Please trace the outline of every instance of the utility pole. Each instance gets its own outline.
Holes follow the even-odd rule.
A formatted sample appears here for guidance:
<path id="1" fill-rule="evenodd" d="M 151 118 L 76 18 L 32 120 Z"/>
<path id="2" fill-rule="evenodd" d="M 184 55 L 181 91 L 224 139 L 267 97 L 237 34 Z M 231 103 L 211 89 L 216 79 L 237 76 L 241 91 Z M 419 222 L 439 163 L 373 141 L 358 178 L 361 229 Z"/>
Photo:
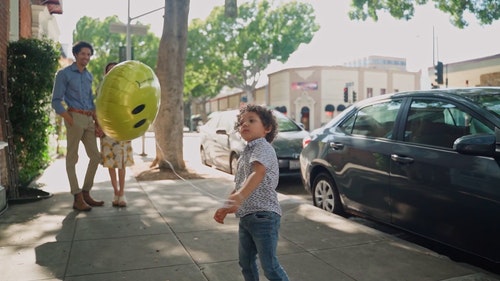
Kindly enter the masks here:
<path id="1" fill-rule="evenodd" d="M 126 60 L 132 60 L 132 55 L 131 36 L 132 34 L 143 35 L 147 35 L 147 26 L 139 25 L 132 25 L 131 22 L 136 19 L 160 10 L 164 9 L 164 7 L 161 7 L 139 15 L 134 17 L 130 17 L 130 0 L 128 0 L 127 24 L 119 23 L 110 23 L 110 32 L 115 33 L 126 33 Z"/>
<path id="2" fill-rule="evenodd" d="M 433 82 L 432 84 L 432 88 L 439 88 L 439 85 L 441 85 L 444 83 L 443 80 L 443 70 L 444 66 L 442 62 L 439 59 L 438 41 L 435 35 L 434 26 L 433 27 L 433 59 L 432 57 L 433 62 L 433 66 L 435 75 L 435 80 L 436 84 L 435 86 Z M 447 79 L 446 81 L 446 88 L 447 86 Z M 436 59 L 437 57 L 437 61 L 436 63 Z"/>
<path id="3" fill-rule="evenodd" d="M 130 0 L 128 0 L 128 4 L 127 23 L 125 26 L 120 23 L 114 23 L 110 24 L 110 32 L 119 33 L 126 33 L 126 60 L 132 60 L 131 49 L 132 51 L 131 44 L 131 34 L 136 34 L 143 35 L 147 34 L 147 27 L 140 25 L 131 25 L 131 21 L 152 13 L 160 10 L 164 9 L 164 6 L 150 11 L 134 17 L 130 17 Z M 142 151 L 141 156 L 148 156 L 145 152 L 145 136 L 143 133 L 142 140 Z"/>
<path id="4" fill-rule="evenodd" d="M 432 56 L 433 66 L 434 68 L 436 64 L 435 63 L 435 58 L 436 54 L 435 56 L 436 43 L 435 40 L 436 42 L 435 31 L 434 27 L 433 25 L 432 32 L 432 50 L 433 54 Z"/>
<path id="5" fill-rule="evenodd" d="M 131 37 L 131 21 L 139 18 L 157 11 L 164 9 L 164 7 L 161 7 L 142 14 L 134 17 L 130 17 L 130 0 L 128 0 L 128 11 L 126 33 L 126 38 L 127 36 L 126 43 L 126 56 L 127 60 L 131 60 Z"/>
<path id="6" fill-rule="evenodd" d="M 131 26 L 130 7 L 130 0 L 128 0 L 128 12 L 127 16 L 126 35 L 126 60 L 131 60 L 131 36 L 130 32 Z"/>

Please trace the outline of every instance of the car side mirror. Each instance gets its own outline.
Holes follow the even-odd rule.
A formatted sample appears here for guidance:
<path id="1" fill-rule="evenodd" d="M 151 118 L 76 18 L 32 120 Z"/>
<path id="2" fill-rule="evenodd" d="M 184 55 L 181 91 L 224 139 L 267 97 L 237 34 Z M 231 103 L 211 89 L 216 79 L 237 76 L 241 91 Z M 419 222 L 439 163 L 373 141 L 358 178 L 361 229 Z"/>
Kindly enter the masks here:
<path id="1" fill-rule="evenodd" d="M 459 153 L 469 155 L 495 157 L 496 141 L 495 135 L 491 134 L 477 134 L 475 135 L 467 135 L 456 139 L 453 145 L 453 149 Z"/>
<path id="2" fill-rule="evenodd" d="M 224 129 L 217 129 L 216 131 L 216 135 L 217 134 L 227 135 L 227 131 Z"/>

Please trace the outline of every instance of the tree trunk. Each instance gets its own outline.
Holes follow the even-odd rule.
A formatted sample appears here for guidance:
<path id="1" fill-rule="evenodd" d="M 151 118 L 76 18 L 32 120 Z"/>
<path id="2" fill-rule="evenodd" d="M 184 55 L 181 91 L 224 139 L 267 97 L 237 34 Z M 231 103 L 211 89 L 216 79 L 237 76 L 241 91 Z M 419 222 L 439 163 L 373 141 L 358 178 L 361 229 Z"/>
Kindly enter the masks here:
<path id="1" fill-rule="evenodd" d="M 255 98 L 253 94 L 254 90 L 249 87 L 244 87 L 244 91 L 246 95 L 247 100 L 246 103 L 250 104 L 254 104 L 255 102 Z"/>
<path id="2" fill-rule="evenodd" d="M 156 160 L 159 165 L 160 169 L 169 169 L 171 164 L 175 170 L 185 170 L 185 163 L 183 157 L 183 121 L 184 117 L 183 100 L 183 92 L 185 61 L 187 45 L 187 33 L 189 8 L 190 0 L 165 0 L 165 10 L 163 30 L 158 53 L 158 63 L 156 68 L 156 72 L 161 86 L 161 102 L 157 117 L 154 123 L 156 143 Z"/>

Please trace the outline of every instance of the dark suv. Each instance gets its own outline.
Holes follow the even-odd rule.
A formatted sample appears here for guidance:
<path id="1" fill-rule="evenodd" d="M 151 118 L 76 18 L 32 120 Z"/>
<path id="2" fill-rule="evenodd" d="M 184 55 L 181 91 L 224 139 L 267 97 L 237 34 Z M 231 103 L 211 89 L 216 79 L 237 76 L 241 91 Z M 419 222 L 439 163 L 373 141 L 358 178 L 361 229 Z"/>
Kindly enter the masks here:
<path id="1" fill-rule="evenodd" d="M 210 118 L 207 123 L 199 127 L 200 139 L 200 153 L 202 161 L 205 165 L 213 166 L 229 173 L 234 174 L 237 166 L 237 161 L 246 144 L 239 134 L 234 128 L 236 123 L 239 110 L 224 111 L 214 112 L 210 114 Z M 273 109 L 273 111 L 278 123 L 278 134 L 272 144 L 275 149 L 278 159 L 280 171 L 280 176 L 289 175 L 300 176 L 299 156 L 302 149 L 302 140 L 309 135 L 301 126 L 285 115 Z"/>

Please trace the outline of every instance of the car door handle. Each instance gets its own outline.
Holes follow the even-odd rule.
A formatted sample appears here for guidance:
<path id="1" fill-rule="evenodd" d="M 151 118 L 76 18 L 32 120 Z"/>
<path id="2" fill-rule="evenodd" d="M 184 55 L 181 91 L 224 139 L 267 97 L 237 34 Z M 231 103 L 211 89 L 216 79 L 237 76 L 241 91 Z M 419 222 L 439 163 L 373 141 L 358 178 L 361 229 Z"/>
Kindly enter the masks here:
<path id="1" fill-rule="evenodd" d="M 334 150 L 339 150 L 343 149 L 344 145 L 342 143 L 336 142 L 330 142 L 329 144 L 330 148 L 332 148 Z"/>
<path id="2" fill-rule="evenodd" d="M 391 158 L 392 160 L 402 164 L 410 164 L 414 162 L 414 159 L 410 157 L 401 156 L 396 154 L 391 154 Z"/>

